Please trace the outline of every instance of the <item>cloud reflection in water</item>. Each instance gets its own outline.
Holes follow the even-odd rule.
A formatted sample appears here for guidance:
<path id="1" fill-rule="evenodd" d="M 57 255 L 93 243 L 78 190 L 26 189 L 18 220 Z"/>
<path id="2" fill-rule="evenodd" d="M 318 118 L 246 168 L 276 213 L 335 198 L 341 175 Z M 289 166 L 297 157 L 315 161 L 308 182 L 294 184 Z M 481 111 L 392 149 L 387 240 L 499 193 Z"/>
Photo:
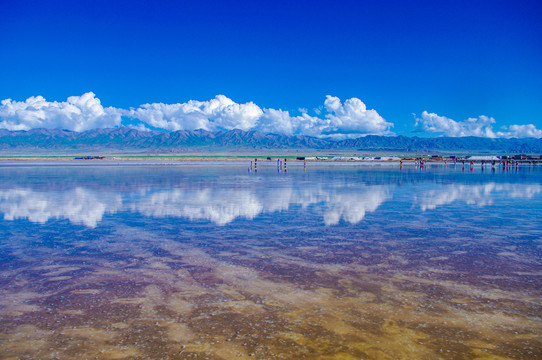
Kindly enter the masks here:
<path id="1" fill-rule="evenodd" d="M 122 198 L 118 193 L 106 192 L 106 193 L 79 187 L 65 191 L 37 191 L 27 188 L 18 188 L 0 191 L 0 213 L 3 213 L 4 220 L 27 219 L 32 222 L 44 223 L 51 219 L 66 219 L 75 224 L 82 224 L 88 227 L 96 227 L 106 213 L 114 213 L 122 209 Z"/>
<path id="2" fill-rule="evenodd" d="M 31 186 L 17 185 L 0 191 L 0 212 L 5 220 L 26 219 L 31 222 L 44 223 L 52 219 L 67 219 L 72 223 L 92 228 L 97 226 L 106 214 L 129 212 L 153 218 L 175 217 L 195 221 L 208 221 L 218 225 L 226 225 L 238 219 L 253 219 L 261 215 L 292 210 L 293 206 L 306 209 L 310 215 L 321 219 L 326 226 L 337 225 L 342 221 L 352 224 L 360 223 L 368 213 L 375 212 L 383 204 L 392 199 L 396 186 L 392 184 L 353 182 L 345 178 L 335 182 L 298 182 L 294 179 L 283 179 L 279 181 L 268 179 L 261 184 L 256 181 L 225 183 L 214 181 L 194 184 L 189 181 L 163 186 L 144 184 L 140 187 L 126 186 L 88 187 L 80 182 L 73 186 L 66 188 L 59 184 L 37 189 Z M 483 206 L 491 205 L 496 197 L 506 197 L 518 199 L 529 199 L 542 191 L 542 184 L 492 183 L 482 184 L 432 184 L 419 195 L 414 190 L 410 196 L 412 204 L 417 204 L 422 211 L 432 210 L 444 205 L 460 201 L 468 205 Z"/>
<path id="3" fill-rule="evenodd" d="M 438 188 L 424 192 L 417 200 L 422 211 L 433 210 L 440 206 L 451 204 L 455 202 L 463 202 L 468 205 L 473 205 L 481 207 L 491 205 L 496 198 L 502 198 L 507 197 L 515 199 L 531 199 L 537 194 L 542 192 L 542 185 L 538 184 L 526 184 L 496 183 L 492 183 L 468 185 L 460 184 L 443 185 Z"/>
<path id="4" fill-rule="evenodd" d="M 254 219 L 257 215 L 286 211 L 292 206 L 299 206 L 305 209 L 312 206 L 322 214 L 325 225 L 334 225 L 343 220 L 352 224 L 360 223 L 368 212 L 373 212 L 385 201 L 390 198 L 389 187 L 380 185 L 370 185 L 359 184 L 355 186 L 341 185 L 326 188 L 323 184 L 313 187 L 294 187 L 292 182 L 286 182 L 279 187 L 263 188 L 251 187 L 236 189 L 209 186 L 204 188 L 162 190 L 148 189 L 129 192 L 115 192 L 114 189 L 98 190 L 83 187 L 67 190 L 36 191 L 30 188 L 16 188 L 0 191 L 0 212 L 5 220 L 27 219 L 32 222 L 44 223 L 51 219 L 66 219 L 75 224 L 79 224 L 95 228 L 105 215 L 125 211 L 139 213 L 147 217 L 177 217 L 195 221 L 209 221 L 218 225 L 225 225 L 237 219 Z"/>

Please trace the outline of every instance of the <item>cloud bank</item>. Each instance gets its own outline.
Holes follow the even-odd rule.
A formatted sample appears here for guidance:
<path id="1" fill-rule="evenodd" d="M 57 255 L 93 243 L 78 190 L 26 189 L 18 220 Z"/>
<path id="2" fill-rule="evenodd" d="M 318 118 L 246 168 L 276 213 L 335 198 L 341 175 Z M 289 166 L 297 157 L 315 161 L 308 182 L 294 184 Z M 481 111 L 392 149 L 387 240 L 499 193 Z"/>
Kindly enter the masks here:
<path id="1" fill-rule="evenodd" d="M 494 118 L 482 115 L 477 118 L 469 118 L 463 121 L 458 121 L 442 116 L 424 111 L 420 118 L 416 118 L 416 127 L 424 132 L 439 133 L 445 136 L 454 137 L 460 137 L 471 136 L 491 138 L 522 138 L 529 137 L 542 138 L 542 130 L 538 130 L 533 124 L 523 125 L 512 125 L 507 128 L 503 127 L 503 131 L 494 132 L 493 126 L 496 122 Z"/>
<path id="2" fill-rule="evenodd" d="M 202 129 L 210 131 L 238 129 L 293 135 L 308 135 L 320 137 L 351 137 L 371 134 L 390 135 L 393 124 L 384 120 L 376 110 L 368 109 L 360 99 L 352 98 L 342 102 L 339 98 L 328 95 L 324 103 L 325 112 L 317 116 L 310 116 L 304 108 L 300 115 L 292 115 L 283 109 L 261 108 L 253 102 L 239 104 L 221 94 L 208 101 L 191 100 L 185 103 L 167 104 L 161 103 L 143 104 L 136 108 L 125 109 L 110 107 L 104 108 L 94 93 L 90 92 L 79 96 L 73 96 L 62 102 L 50 102 L 39 96 L 29 98 L 25 101 L 3 100 L 0 106 L 0 128 L 11 130 L 29 130 L 35 128 L 58 128 L 76 131 L 83 131 L 96 128 L 116 127 L 125 125 L 139 129 L 161 129 L 169 131 Z"/>
<path id="3" fill-rule="evenodd" d="M 342 137 L 361 136 L 369 134 L 388 135 L 393 124 L 385 121 L 375 110 L 367 110 L 366 106 L 360 99 L 354 98 L 348 99 L 342 104 L 339 98 L 328 95 L 324 103 L 327 113 L 322 117 L 310 116 L 305 109 L 301 109 L 302 115 L 292 116 L 289 112 L 280 109 L 262 108 L 252 102 L 241 104 L 235 102 L 223 95 L 218 95 L 213 99 L 206 101 L 199 101 L 191 100 L 185 103 L 170 104 L 156 103 L 142 105 L 138 108 L 124 112 L 125 116 L 138 119 L 156 128 L 166 129 L 170 131 L 202 129 L 211 131 L 236 129 L 260 131 L 266 133 L 277 133 L 291 135 L 307 135 L 319 137 Z"/>
<path id="4" fill-rule="evenodd" d="M 127 126 L 140 130 L 162 130 L 169 131 L 201 129 L 211 131 L 239 129 L 290 135 L 305 135 L 337 139 L 361 137 L 367 135 L 395 135 L 391 130 L 394 124 L 385 120 L 375 109 L 368 109 L 359 98 L 352 98 L 341 101 L 338 97 L 327 95 L 323 105 L 314 110 L 314 116 L 309 114 L 307 109 L 299 108 L 300 115 L 293 115 L 288 111 L 280 109 L 262 108 L 253 102 L 237 103 L 222 94 L 208 101 L 190 100 L 184 103 L 169 104 L 161 103 L 143 104 L 136 108 L 125 109 L 112 107 L 103 107 L 94 93 L 89 92 L 79 96 L 72 96 L 61 102 L 47 100 L 41 96 L 32 96 L 24 101 L 4 100 L 0 101 L 0 128 L 11 130 L 28 130 L 37 128 L 62 129 L 77 131 L 84 131 L 97 128 L 112 128 L 122 126 Z M 495 119 L 484 115 L 462 121 L 456 121 L 447 117 L 424 111 L 416 121 L 415 127 L 420 131 L 439 134 L 451 137 L 472 136 L 494 138 L 507 138 L 542 137 L 542 132 L 532 124 L 503 127 L 501 131 L 493 131 Z"/>

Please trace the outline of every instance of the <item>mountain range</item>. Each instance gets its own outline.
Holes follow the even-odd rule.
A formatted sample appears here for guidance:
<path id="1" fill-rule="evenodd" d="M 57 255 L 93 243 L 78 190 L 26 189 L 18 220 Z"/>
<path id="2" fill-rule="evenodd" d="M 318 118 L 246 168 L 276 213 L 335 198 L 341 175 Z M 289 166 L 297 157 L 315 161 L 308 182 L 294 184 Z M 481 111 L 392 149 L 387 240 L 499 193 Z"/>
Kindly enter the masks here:
<path id="1" fill-rule="evenodd" d="M 427 138 L 400 136 L 382 136 L 370 135 L 354 139 L 334 140 L 298 135 L 265 134 L 255 131 L 244 131 L 236 129 L 228 131 L 184 130 L 171 132 L 155 131 L 141 131 L 126 127 L 97 129 L 80 132 L 56 129 L 34 129 L 27 131 L 11 131 L 0 128 L 0 153 L 7 154 L 40 153 L 110 152 L 129 153 L 176 153 L 202 151 L 236 151 L 301 149 L 308 150 L 335 150 L 417 152 L 478 152 L 538 154 L 542 153 L 542 139 L 530 138 L 516 139 L 469 137 L 445 137 Z"/>

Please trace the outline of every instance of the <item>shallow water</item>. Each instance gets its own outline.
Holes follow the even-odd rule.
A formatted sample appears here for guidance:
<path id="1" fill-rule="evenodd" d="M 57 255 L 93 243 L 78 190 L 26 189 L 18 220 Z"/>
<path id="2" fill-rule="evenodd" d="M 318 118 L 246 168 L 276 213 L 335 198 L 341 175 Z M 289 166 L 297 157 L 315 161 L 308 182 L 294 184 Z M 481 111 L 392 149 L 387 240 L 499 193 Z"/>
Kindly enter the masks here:
<path id="1" fill-rule="evenodd" d="M 288 172 L 278 172 L 274 162 L 260 162 L 258 172 L 248 172 L 246 163 L 201 163 L 68 166 L 64 164 L 0 166 L 0 358 L 45 359 L 91 358 L 213 359 L 254 358 L 263 359 L 530 359 L 542 358 L 542 166 L 512 169 L 430 165 L 423 169 L 408 165 L 309 165 L 306 171 L 296 162 L 288 163 Z"/>

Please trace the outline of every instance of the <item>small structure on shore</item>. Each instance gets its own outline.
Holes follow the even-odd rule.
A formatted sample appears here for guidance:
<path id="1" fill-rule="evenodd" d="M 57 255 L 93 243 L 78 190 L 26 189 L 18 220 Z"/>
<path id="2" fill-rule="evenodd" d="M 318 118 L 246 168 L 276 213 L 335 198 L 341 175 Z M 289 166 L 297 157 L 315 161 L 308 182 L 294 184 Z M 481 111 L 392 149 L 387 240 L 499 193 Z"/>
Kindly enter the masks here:
<path id="1" fill-rule="evenodd" d="M 467 160 L 476 161 L 497 161 L 501 160 L 501 157 L 499 156 L 485 155 L 481 156 L 467 156 L 466 158 Z"/>

